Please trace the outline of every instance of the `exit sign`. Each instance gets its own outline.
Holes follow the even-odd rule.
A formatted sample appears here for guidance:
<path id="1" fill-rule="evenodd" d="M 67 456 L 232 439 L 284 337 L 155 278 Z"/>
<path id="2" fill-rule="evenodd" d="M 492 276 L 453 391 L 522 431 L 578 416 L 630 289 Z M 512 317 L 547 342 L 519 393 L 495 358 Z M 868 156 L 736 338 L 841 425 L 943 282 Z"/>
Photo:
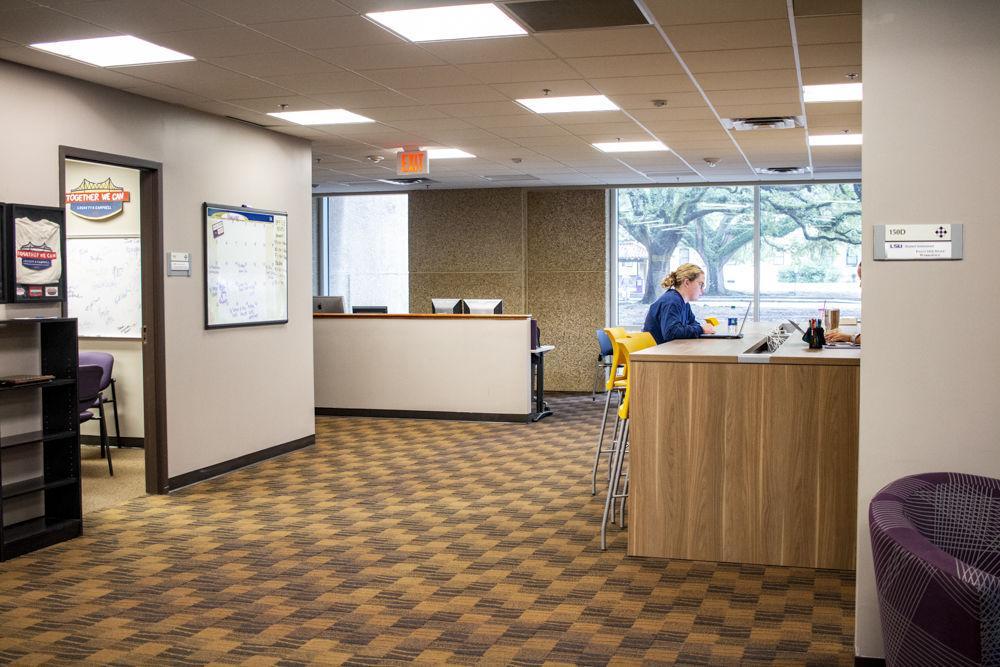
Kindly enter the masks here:
<path id="1" fill-rule="evenodd" d="M 412 150 L 410 151 L 403 151 L 397 154 L 397 175 L 402 176 L 422 176 L 429 175 L 429 163 L 427 151 Z"/>

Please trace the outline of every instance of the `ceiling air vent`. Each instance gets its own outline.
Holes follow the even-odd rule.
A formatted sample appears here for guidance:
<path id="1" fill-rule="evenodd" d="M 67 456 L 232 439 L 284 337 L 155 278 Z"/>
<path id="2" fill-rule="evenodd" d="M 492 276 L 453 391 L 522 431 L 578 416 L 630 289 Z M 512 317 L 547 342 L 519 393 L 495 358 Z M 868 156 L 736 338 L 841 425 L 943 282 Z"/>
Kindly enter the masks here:
<path id="1" fill-rule="evenodd" d="M 633 0 L 537 0 L 524 2 L 509 2 L 503 6 L 534 32 L 576 29 L 585 29 L 642 25 L 648 25 L 648 21 L 637 8 Z"/>
<path id="2" fill-rule="evenodd" d="M 798 127 L 804 127 L 804 122 L 802 116 L 787 116 L 779 117 L 754 117 L 742 118 L 722 119 L 723 125 L 728 129 L 738 131 L 758 130 L 767 129 L 790 129 Z"/>
<path id="3" fill-rule="evenodd" d="M 497 174 L 495 175 L 483 175 L 482 178 L 492 182 L 506 182 L 531 181 L 540 180 L 538 177 L 527 174 Z"/>
<path id="4" fill-rule="evenodd" d="M 401 177 L 397 178 L 375 179 L 380 182 L 397 185 L 417 185 L 438 183 L 438 181 L 425 177 Z"/>
<path id="5" fill-rule="evenodd" d="M 759 174 L 768 175 L 779 175 L 802 174 L 808 173 L 810 167 L 804 166 L 780 166 L 776 167 L 759 167 L 754 170 Z"/>

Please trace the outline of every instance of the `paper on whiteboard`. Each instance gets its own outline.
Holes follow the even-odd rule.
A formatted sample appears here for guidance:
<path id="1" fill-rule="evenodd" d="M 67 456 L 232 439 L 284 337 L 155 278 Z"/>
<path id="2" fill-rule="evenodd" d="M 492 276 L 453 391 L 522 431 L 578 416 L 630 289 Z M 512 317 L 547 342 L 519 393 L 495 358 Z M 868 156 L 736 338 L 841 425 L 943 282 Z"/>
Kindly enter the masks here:
<path id="1" fill-rule="evenodd" d="M 206 211 L 206 274 L 207 324 L 213 326 L 287 321 L 287 235 L 287 216 L 283 214 L 236 210 L 208 207 Z"/>
<path id="2" fill-rule="evenodd" d="M 141 243 L 139 238 L 67 238 L 67 305 L 69 317 L 78 317 L 78 335 L 88 337 L 137 338 L 141 336 L 142 307 L 141 302 Z"/>

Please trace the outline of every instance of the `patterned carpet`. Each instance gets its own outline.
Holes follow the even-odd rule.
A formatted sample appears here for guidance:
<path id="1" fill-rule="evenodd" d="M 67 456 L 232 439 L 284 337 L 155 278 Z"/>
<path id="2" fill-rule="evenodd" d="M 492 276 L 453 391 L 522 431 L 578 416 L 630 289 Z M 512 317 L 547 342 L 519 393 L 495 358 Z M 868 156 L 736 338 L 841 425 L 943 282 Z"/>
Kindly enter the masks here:
<path id="1" fill-rule="evenodd" d="M 852 664 L 854 573 L 624 557 L 626 534 L 613 527 L 608 552 L 598 550 L 598 527 L 603 503 L 589 494 L 589 464 L 600 412 L 587 396 L 551 399 L 556 415 L 534 425 L 339 418 L 318 418 L 318 445 L 166 496 L 146 496 L 87 516 L 84 537 L 0 565 L 0 662 L 19 664 L 296 664 L 309 662 L 372 665 L 409 663 L 515 665 L 562 664 Z"/>

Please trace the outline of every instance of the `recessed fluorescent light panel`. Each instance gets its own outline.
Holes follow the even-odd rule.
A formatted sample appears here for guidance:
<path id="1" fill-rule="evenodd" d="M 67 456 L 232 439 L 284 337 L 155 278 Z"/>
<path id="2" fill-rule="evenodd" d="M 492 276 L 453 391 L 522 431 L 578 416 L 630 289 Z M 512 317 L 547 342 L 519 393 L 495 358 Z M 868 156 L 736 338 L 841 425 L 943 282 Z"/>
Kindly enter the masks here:
<path id="1" fill-rule="evenodd" d="M 525 35 L 526 31 L 493 3 L 484 3 L 441 7 L 368 13 L 367 17 L 413 42 L 438 41 L 495 37 Z"/>
<path id="2" fill-rule="evenodd" d="M 462 150 L 453 148 L 427 148 L 428 157 L 431 159 L 445 159 L 468 158 L 474 158 L 476 156 Z"/>
<path id="3" fill-rule="evenodd" d="M 192 56 L 169 49 L 129 35 L 33 44 L 32 48 L 102 67 L 115 67 L 154 64 L 195 60 Z"/>
<path id="4" fill-rule="evenodd" d="M 671 150 L 666 145 L 659 141 L 635 141 L 631 142 L 617 142 L 597 143 L 591 144 L 603 152 L 610 153 L 644 152 L 667 151 Z"/>
<path id="5" fill-rule="evenodd" d="M 833 135 L 809 135 L 809 146 L 833 146 L 862 145 L 862 134 L 835 134 Z"/>
<path id="6" fill-rule="evenodd" d="M 807 103 L 832 102 L 862 101 L 862 83 L 850 83 L 845 84 L 807 85 L 803 86 L 803 100 Z"/>
<path id="7" fill-rule="evenodd" d="M 585 96 L 549 97 L 520 99 L 516 101 L 530 110 L 540 114 L 551 113 L 586 112 L 595 111 L 612 111 L 619 110 L 618 106 L 604 95 Z"/>
<path id="8" fill-rule="evenodd" d="M 302 125 L 322 125 L 364 123 L 376 122 L 370 119 L 343 109 L 327 109 L 325 110 L 315 110 L 267 113 L 268 115 Z"/>

